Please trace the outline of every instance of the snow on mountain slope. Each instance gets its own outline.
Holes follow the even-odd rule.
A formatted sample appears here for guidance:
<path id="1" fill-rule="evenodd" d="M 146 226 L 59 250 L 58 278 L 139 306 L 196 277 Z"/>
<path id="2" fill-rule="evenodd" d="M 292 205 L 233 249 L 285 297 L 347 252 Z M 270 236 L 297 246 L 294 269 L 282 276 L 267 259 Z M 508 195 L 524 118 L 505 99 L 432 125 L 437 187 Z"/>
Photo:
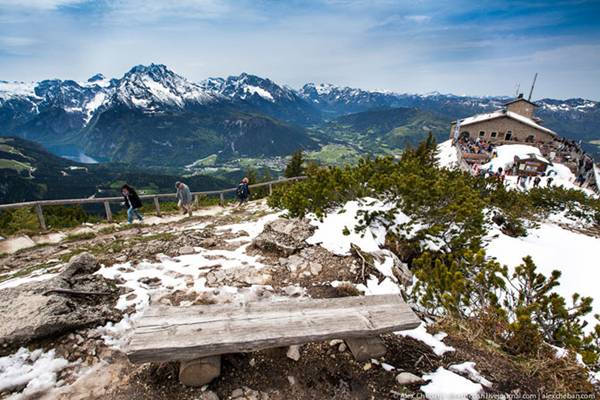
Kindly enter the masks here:
<path id="1" fill-rule="evenodd" d="M 165 105 L 183 109 L 187 103 L 194 103 L 205 104 L 216 100 L 218 96 L 206 90 L 200 85 L 191 82 L 167 69 L 164 65 L 151 64 L 150 66 L 139 65 L 134 67 L 120 79 L 115 89 L 114 98 L 123 103 L 132 107 L 144 108 L 150 110 L 156 110 Z"/>
<path id="2" fill-rule="evenodd" d="M 6 100 L 13 97 L 31 97 L 36 98 L 35 90 L 36 82 L 12 82 L 4 81 L 0 80 L 0 100 Z"/>

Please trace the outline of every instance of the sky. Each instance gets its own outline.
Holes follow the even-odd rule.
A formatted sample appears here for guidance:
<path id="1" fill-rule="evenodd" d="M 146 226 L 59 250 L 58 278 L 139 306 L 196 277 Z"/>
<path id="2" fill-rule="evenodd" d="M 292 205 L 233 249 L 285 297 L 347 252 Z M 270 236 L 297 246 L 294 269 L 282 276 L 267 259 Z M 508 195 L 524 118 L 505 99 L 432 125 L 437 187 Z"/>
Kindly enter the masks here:
<path id="1" fill-rule="evenodd" d="M 600 0 L 544 1 L 386 0 L 100 0 L 0 0 L 0 80 L 28 81 L 52 78 L 84 80 L 99 72 L 109 77 L 119 77 L 136 64 L 161 63 L 190 80 L 197 81 L 210 77 L 236 75 L 246 71 L 297 88 L 308 82 L 322 82 L 366 89 L 414 93 L 438 92 L 473 95 L 515 95 L 518 86 L 527 94 L 535 72 L 539 73 L 533 99 L 581 97 L 600 101 Z"/>

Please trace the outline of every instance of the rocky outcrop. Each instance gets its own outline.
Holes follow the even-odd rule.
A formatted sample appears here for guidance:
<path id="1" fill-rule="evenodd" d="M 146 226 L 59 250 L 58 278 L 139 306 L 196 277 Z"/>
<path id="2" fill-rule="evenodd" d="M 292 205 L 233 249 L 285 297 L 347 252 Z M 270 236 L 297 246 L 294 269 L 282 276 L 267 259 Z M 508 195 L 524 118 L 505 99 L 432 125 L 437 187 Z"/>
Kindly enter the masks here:
<path id="1" fill-rule="evenodd" d="M 311 225 L 309 221 L 305 219 L 278 219 L 271 222 L 265 226 L 263 232 L 252 241 L 254 246 L 265 251 L 277 253 L 282 256 L 288 256 L 298 251 L 307 246 L 305 241 L 314 233 L 315 227 Z"/>
<path id="2" fill-rule="evenodd" d="M 117 321 L 122 315 L 114 308 L 118 295 L 118 290 L 114 283 L 99 275 L 93 275 L 100 267 L 96 259 L 90 253 L 83 253 L 72 258 L 62 273 L 48 280 L 23 284 L 17 287 L 0 290 L 0 354 L 4 354 L 16 347 L 21 346 L 33 341 L 62 334 L 86 327 L 100 325 L 109 320 Z"/>

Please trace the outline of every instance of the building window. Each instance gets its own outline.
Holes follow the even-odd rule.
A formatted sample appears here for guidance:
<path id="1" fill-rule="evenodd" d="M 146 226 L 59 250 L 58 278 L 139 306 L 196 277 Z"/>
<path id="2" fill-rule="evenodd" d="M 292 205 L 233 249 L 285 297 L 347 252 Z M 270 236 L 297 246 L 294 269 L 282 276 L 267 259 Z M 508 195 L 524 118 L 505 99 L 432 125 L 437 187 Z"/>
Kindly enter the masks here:
<path id="1" fill-rule="evenodd" d="M 529 135 L 526 140 L 526 142 L 531 143 L 533 143 L 535 139 L 535 136 L 533 135 Z"/>
<path id="2" fill-rule="evenodd" d="M 491 132 L 491 136 L 492 138 L 496 138 L 497 136 L 497 132 Z"/>
<path id="3" fill-rule="evenodd" d="M 501 139 L 504 138 L 504 132 L 499 132 L 498 137 L 499 138 Z"/>
<path id="4" fill-rule="evenodd" d="M 469 138 L 470 136 L 469 132 L 468 131 L 465 131 L 461 132 L 461 136 L 460 134 L 461 139 L 465 140 Z"/>
<path id="5" fill-rule="evenodd" d="M 512 131 L 507 131 L 505 138 L 506 141 L 508 141 L 512 140 Z"/>
<path id="6" fill-rule="evenodd" d="M 479 137 L 484 137 L 485 135 L 485 131 L 480 131 L 479 133 Z"/>

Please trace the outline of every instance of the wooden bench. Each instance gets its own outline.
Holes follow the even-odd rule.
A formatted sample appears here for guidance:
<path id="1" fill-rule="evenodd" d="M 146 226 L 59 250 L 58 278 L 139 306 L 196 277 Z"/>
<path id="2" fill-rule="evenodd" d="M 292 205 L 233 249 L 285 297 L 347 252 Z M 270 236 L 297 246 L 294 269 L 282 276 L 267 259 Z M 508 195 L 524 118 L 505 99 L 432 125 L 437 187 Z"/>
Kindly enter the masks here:
<path id="1" fill-rule="evenodd" d="M 345 339 L 356 358 L 366 358 L 360 352 L 377 357 L 383 354 L 369 354 L 369 349 L 378 334 L 415 328 L 421 322 L 399 295 L 376 295 L 339 298 L 252 302 L 241 305 L 224 304 L 191 306 L 187 307 L 153 306 L 148 308 L 138 322 L 126 351 L 130 360 L 135 363 L 181 361 L 179 381 L 190 386 L 199 386 L 207 383 L 220 374 L 220 355 L 224 354 L 255 351 L 263 349 L 301 344 L 332 339 Z"/>

